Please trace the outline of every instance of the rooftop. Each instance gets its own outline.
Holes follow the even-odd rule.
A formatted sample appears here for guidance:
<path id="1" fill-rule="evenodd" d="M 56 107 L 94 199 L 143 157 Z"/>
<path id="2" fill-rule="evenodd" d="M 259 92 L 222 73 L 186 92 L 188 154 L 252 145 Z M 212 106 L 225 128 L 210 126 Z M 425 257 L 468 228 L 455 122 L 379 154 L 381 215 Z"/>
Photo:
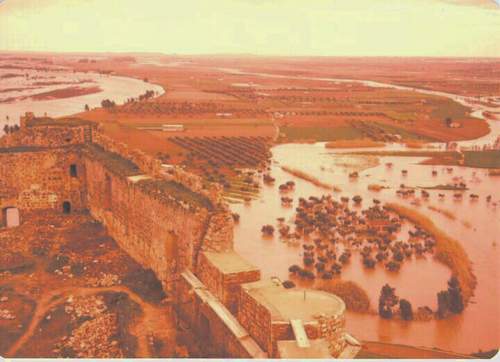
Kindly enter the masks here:
<path id="1" fill-rule="evenodd" d="M 256 300 L 270 310 L 273 321 L 288 321 L 294 319 L 301 319 L 304 323 L 315 320 L 317 315 L 323 314 L 328 316 L 341 315 L 345 312 L 345 304 L 340 298 L 330 293 L 316 290 L 295 288 L 289 289 L 285 289 L 282 285 L 269 280 L 255 282 L 245 284 L 241 286 Z"/>
<path id="2" fill-rule="evenodd" d="M 232 274 L 241 272 L 252 271 L 258 270 L 258 268 L 251 264 L 235 252 L 231 250 L 226 252 L 203 252 L 209 261 L 225 274 Z"/>

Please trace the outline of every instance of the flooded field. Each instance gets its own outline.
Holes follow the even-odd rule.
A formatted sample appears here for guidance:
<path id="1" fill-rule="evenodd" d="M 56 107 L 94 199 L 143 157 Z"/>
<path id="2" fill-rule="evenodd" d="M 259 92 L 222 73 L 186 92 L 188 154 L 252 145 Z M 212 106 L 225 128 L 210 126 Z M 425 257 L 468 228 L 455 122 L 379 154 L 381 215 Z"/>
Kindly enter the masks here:
<path id="1" fill-rule="evenodd" d="M 17 124 L 21 115 L 28 111 L 34 112 L 38 116 L 44 116 L 59 117 L 83 112 L 86 104 L 91 108 L 100 107 L 102 99 L 109 99 L 121 105 L 129 98 L 138 96 L 151 89 L 160 94 L 164 92 L 162 87 L 137 79 L 92 73 L 77 72 L 57 66 L 27 62 L 16 62 L 4 59 L 0 64 L 0 135 L 3 134 L 4 123 L 11 125 Z"/>
<path id="2" fill-rule="evenodd" d="M 300 284 L 312 285 L 319 282 L 304 282 L 290 276 L 287 268 L 293 264 L 302 265 L 302 244 L 290 245 L 280 240 L 278 233 L 271 237 L 262 237 L 261 227 L 266 224 L 277 226 L 277 218 L 284 217 L 286 223 L 293 227 L 293 216 L 298 205 L 298 198 L 331 194 L 338 200 L 343 196 L 360 195 L 363 199 L 362 208 L 370 207 L 374 198 L 387 202 L 393 202 L 413 208 L 433 220 L 436 225 L 461 243 L 472 261 L 478 284 L 470 303 L 462 314 L 442 320 L 404 322 L 399 320 L 384 320 L 372 313 L 362 314 L 350 312 L 347 319 L 348 328 L 360 339 L 438 348 L 466 353 L 495 348 L 500 340 L 497 281 L 498 277 L 497 265 L 500 252 L 497 245 L 500 232 L 500 196 L 496 190 L 500 181 L 498 177 L 488 176 L 487 170 L 457 167 L 418 165 L 424 158 L 408 157 L 380 157 L 352 156 L 341 150 L 327 150 L 322 143 L 312 144 L 287 144 L 274 147 L 270 174 L 277 180 L 273 186 L 263 185 L 260 197 L 249 204 L 232 204 L 232 209 L 242 217 L 235 231 L 235 247 L 238 252 L 261 269 L 265 276 L 277 276 L 283 280 L 291 279 Z M 415 256 L 403 263 L 399 272 L 390 272 L 378 265 L 373 269 L 364 269 L 359 253 L 354 252 L 350 262 L 344 268 L 340 278 L 357 282 L 369 295 L 372 310 L 376 310 L 381 287 L 386 283 L 396 288 L 396 294 L 411 301 L 414 307 L 429 306 L 434 311 L 437 307 L 436 293 L 445 288 L 452 271 L 429 255 L 422 257 Z M 402 198 L 395 193 L 401 186 L 420 188 L 459 183 L 464 182 L 469 188 L 459 200 L 454 195 L 456 191 L 426 189 L 430 196 L 423 200 L 419 189 L 413 197 Z M 305 172 L 321 181 L 340 188 L 342 192 L 330 192 L 283 171 L 282 165 Z M 294 199 L 291 207 L 282 207 L 278 185 L 291 180 L 295 181 L 295 190 L 286 195 Z M 385 187 L 377 192 L 368 190 L 368 186 L 374 184 Z M 354 179 L 348 174 L 357 170 L 360 177 Z M 408 225 L 403 225 L 402 234 L 408 230 Z M 478 198 L 470 198 L 471 193 L 478 194 Z M 487 195 L 492 195 L 492 200 L 487 202 Z"/>

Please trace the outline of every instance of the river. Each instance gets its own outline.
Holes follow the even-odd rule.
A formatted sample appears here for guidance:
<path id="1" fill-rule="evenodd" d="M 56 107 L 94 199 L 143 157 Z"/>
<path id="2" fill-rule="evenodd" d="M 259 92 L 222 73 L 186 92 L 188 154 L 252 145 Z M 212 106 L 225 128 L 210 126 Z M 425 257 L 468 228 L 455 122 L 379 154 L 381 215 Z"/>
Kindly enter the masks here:
<path id="1" fill-rule="evenodd" d="M 118 104 L 123 104 L 129 98 L 143 94 L 148 90 L 152 90 L 159 94 L 164 93 L 164 89 L 158 85 L 148 83 L 138 79 L 89 72 L 89 73 L 76 72 L 56 66 L 51 66 L 47 69 L 42 70 L 28 69 L 23 69 L 26 63 L 9 63 L 9 67 L 15 65 L 19 68 L 1 68 L 6 61 L 0 63 L 0 135 L 3 133 L 4 123 L 11 125 L 18 124 L 20 116 L 29 111 L 38 116 L 62 117 L 83 112 L 86 104 L 91 108 L 100 107 L 102 99 L 109 99 L 114 101 Z M 67 89 L 68 87 L 91 88 L 100 87 L 99 91 L 95 93 L 65 98 L 38 100 L 29 98 L 37 94 Z M 1 77 L 7 75 L 6 79 Z"/>

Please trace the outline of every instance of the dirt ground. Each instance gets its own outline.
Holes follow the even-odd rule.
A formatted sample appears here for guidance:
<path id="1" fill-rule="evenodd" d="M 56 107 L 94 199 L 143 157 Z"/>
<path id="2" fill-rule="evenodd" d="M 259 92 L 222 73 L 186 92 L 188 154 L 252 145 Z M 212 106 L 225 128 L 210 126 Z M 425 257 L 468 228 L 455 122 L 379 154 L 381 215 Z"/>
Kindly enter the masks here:
<path id="1" fill-rule="evenodd" d="M 100 224 L 94 221 L 86 214 L 61 215 L 32 213 L 23 216 L 23 223 L 20 227 L 0 230 L 0 247 L 3 251 L 0 257 L 0 356 L 13 357 L 174 357 L 178 349 L 174 314 L 159 283 L 152 272 L 145 270 L 116 245 Z"/>

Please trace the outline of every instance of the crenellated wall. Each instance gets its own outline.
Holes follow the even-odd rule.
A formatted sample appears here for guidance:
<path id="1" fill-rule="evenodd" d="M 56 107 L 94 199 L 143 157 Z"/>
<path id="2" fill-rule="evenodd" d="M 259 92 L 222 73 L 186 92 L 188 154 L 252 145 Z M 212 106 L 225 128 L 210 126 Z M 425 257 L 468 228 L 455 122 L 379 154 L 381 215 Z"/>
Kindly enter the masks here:
<path id="1" fill-rule="evenodd" d="M 54 209 L 67 212 L 62 203 L 71 205 L 70 212 L 88 210 L 92 216 L 106 227 L 107 231 L 126 252 L 146 268 L 152 269 L 175 304 L 178 317 L 189 325 L 199 337 L 209 356 L 259 358 L 278 355 L 277 341 L 294 339 L 290 323 L 276 318 L 276 307 L 256 297 L 260 295 L 258 291 L 250 292 L 260 280 L 260 271 L 235 253 L 233 247 L 233 233 L 234 223 L 231 212 L 223 201 L 221 186 L 203 182 L 202 178 L 177 167 L 164 168 L 159 160 L 140 151 L 131 149 L 125 144 L 119 143 L 102 134 L 96 124 L 76 119 L 63 122 L 45 118 L 39 120 L 31 115 L 23 118 L 21 129 L 0 139 L 0 208 L 17 207 L 23 216 L 23 211 Z M 326 316 L 303 324 L 308 338 L 325 340 L 334 355 L 344 347 L 343 334 L 344 317 L 340 314 L 334 318 Z M 284 288 L 278 290 L 272 292 L 282 295 Z"/>
<path id="2" fill-rule="evenodd" d="M 152 269 L 157 275 L 166 290 L 170 291 L 174 288 L 172 283 L 179 271 L 192 267 L 196 251 L 200 249 L 209 218 L 209 211 L 199 206 L 184 204 L 173 198 L 169 200 L 155 195 L 155 189 L 149 189 L 147 183 L 153 182 L 146 176 L 124 176 L 113 172 L 111 167 L 89 155 L 85 159 L 85 166 L 89 176 L 87 180 L 88 208 L 92 216 L 105 225 L 110 235 L 117 241 L 119 245 L 140 263 Z"/>

